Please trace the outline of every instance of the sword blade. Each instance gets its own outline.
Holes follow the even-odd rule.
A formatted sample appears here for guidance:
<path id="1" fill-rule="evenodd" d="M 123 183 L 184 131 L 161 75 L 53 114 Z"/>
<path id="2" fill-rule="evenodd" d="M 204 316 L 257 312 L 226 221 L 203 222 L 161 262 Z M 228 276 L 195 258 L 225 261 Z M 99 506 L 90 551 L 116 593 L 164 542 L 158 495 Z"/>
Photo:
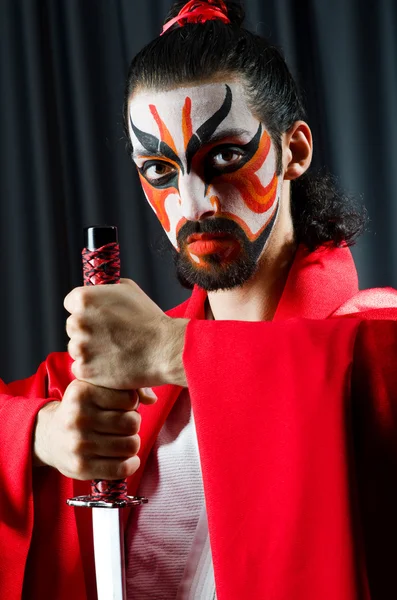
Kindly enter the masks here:
<path id="1" fill-rule="evenodd" d="M 97 586 L 98 600 L 126 600 L 124 537 L 124 530 L 122 509 L 114 508 L 93 508 L 92 512 L 94 545 L 95 565 Z"/>

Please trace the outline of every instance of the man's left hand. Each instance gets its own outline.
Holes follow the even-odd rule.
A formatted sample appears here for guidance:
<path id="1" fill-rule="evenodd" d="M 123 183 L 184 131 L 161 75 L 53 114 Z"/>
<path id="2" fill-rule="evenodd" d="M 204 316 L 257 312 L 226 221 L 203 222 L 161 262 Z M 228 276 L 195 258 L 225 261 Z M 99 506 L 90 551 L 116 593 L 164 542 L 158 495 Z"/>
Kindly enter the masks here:
<path id="1" fill-rule="evenodd" d="M 70 341 L 68 347 L 69 354 L 74 360 L 72 371 L 77 379 L 102 387 L 129 390 L 169 383 L 186 386 L 186 382 L 182 359 L 185 332 L 188 320 L 169 318 L 132 280 L 122 279 L 120 284 L 82 287 L 74 289 L 65 299 L 64 306 L 71 315 L 67 320 L 66 328 Z"/>

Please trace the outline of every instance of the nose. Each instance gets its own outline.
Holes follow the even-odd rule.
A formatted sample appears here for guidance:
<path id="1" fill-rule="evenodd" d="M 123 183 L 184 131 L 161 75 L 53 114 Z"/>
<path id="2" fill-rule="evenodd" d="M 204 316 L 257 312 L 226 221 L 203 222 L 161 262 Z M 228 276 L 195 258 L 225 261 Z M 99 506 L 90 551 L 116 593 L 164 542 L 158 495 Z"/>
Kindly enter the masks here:
<path id="1" fill-rule="evenodd" d="M 199 221 L 214 216 L 216 211 L 211 202 L 210 198 L 206 193 L 206 183 L 198 176 L 193 174 L 187 177 L 181 177 L 179 183 L 179 187 L 180 203 L 182 211 L 182 216 L 189 221 Z"/>

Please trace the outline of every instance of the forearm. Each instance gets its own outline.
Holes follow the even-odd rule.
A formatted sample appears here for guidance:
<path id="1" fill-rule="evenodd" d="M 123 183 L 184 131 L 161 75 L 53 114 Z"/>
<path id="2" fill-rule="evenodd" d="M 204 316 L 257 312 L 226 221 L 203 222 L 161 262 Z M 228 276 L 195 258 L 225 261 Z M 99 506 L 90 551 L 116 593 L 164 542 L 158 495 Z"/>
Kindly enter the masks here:
<path id="1" fill-rule="evenodd" d="M 32 466 L 37 467 L 50 466 L 50 458 L 48 445 L 47 441 L 48 437 L 48 430 L 50 426 L 52 413 L 54 409 L 59 403 L 58 401 L 51 401 L 43 407 L 41 409 L 38 413 L 36 418 L 33 432 L 32 449 Z"/>

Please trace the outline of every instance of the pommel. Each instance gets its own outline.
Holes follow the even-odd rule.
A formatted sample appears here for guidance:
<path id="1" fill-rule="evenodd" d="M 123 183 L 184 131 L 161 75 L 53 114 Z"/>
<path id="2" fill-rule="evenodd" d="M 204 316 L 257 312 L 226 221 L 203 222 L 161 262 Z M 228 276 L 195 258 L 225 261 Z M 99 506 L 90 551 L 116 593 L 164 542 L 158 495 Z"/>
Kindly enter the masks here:
<path id="1" fill-rule="evenodd" d="M 84 228 L 84 247 L 91 252 L 95 251 L 100 248 L 108 244 L 118 243 L 118 234 L 117 227 L 113 226 L 93 226 Z"/>

